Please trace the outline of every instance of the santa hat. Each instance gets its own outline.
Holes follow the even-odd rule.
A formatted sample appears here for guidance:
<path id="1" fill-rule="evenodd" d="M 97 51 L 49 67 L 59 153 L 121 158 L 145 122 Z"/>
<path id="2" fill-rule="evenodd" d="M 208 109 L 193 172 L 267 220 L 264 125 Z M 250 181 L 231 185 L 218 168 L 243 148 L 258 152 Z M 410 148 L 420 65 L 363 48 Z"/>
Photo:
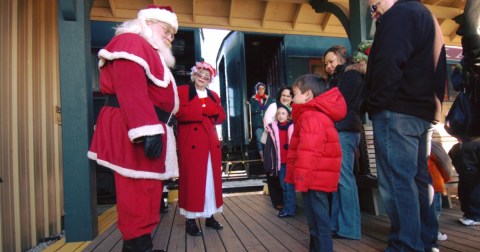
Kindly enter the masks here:
<path id="1" fill-rule="evenodd" d="M 191 75 L 192 75 L 199 71 L 199 69 L 203 69 L 209 71 L 212 79 L 216 76 L 216 72 L 214 68 L 208 63 L 204 61 L 202 62 L 196 62 L 196 65 L 191 68 Z"/>
<path id="2" fill-rule="evenodd" d="M 259 87 L 262 86 L 265 88 L 266 88 L 266 84 L 262 83 L 263 82 L 258 82 L 255 86 L 255 90 L 258 91 Z"/>
<path id="3" fill-rule="evenodd" d="M 163 22 L 168 24 L 172 26 L 175 32 L 175 34 L 178 30 L 178 23 L 176 14 L 175 14 L 170 6 L 162 6 L 154 5 L 150 4 L 152 5 L 148 5 L 146 9 L 143 9 L 139 11 L 137 17 L 138 19 L 149 20 L 153 20 Z"/>

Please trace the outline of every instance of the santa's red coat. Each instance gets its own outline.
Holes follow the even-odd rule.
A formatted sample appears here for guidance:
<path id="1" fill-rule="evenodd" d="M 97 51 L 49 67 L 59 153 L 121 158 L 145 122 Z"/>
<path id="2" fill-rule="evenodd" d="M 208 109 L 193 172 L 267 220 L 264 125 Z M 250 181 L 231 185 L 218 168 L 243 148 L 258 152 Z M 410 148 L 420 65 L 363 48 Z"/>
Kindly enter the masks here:
<path id="1" fill-rule="evenodd" d="M 172 74 L 159 54 L 147 41 L 138 35 L 130 33 L 115 36 L 106 47 L 99 52 L 100 82 L 101 93 L 116 95 L 120 107 L 103 106 L 99 114 L 88 157 L 126 177 L 137 178 L 145 178 L 162 180 L 178 176 L 178 168 L 175 144 L 175 140 L 172 129 L 158 119 L 154 106 L 164 111 L 175 114 L 179 105 L 176 85 Z M 142 137 L 156 134 L 163 134 L 163 146 L 160 158 L 148 159 L 144 153 L 144 145 L 141 141 Z"/>
<path id="2" fill-rule="evenodd" d="M 210 117 L 202 114 L 202 104 L 193 85 L 183 85 L 178 88 L 180 103 L 180 107 L 176 116 L 178 133 L 177 137 L 179 166 L 179 207 L 191 212 L 203 212 L 205 200 L 205 191 L 207 170 L 208 154 L 211 153 L 211 158 L 215 191 L 216 207 L 218 208 L 223 205 L 222 192 L 221 169 L 222 152 L 216 129 L 216 125 L 222 123 L 226 117 L 224 110 L 221 106 L 219 96 L 214 92 L 207 89 L 208 99 L 207 106 L 211 105 L 218 109 L 218 116 Z"/>

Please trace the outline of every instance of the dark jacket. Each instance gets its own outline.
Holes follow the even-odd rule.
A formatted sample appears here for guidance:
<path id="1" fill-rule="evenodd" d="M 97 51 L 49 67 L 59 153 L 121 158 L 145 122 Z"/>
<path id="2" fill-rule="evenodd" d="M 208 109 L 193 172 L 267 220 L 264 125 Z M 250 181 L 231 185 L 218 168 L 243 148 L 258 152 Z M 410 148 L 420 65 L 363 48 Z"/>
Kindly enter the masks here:
<path id="1" fill-rule="evenodd" d="M 364 78 L 357 70 L 346 70 L 347 64 L 343 65 L 338 65 L 330 79 L 330 87 L 338 87 L 345 100 L 347 107 L 347 114 L 344 119 L 335 123 L 335 126 L 338 131 L 346 131 L 361 132 L 362 128 L 362 123 L 361 116 L 362 118 L 361 108 L 364 103 L 366 94 L 364 86 Z"/>
<path id="2" fill-rule="evenodd" d="M 446 57 L 444 45 L 440 42 L 441 46 L 435 47 L 435 36 L 436 23 L 430 11 L 418 0 L 399 0 L 376 21 L 376 31 L 368 62 L 366 80 L 366 85 L 368 90 L 367 109 L 370 117 L 379 111 L 386 110 L 418 117 L 430 122 L 437 122 L 440 118 L 439 109 L 441 104 L 436 104 L 435 94 L 439 100 L 443 101 L 446 76 Z M 434 54 L 438 59 L 435 63 Z M 434 53 L 435 48 L 439 50 Z"/>
<path id="3" fill-rule="evenodd" d="M 278 176 L 281 166 L 281 161 L 280 163 L 281 155 L 281 148 L 287 149 L 294 129 L 293 123 L 290 122 L 285 126 L 287 131 L 288 139 L 288 143 L 281 147 L 280 138 L 280 128 L 277 121 L 275 121 L 268 125 L 267 124 L 266 130 L 268 133 L 267 139 L 264 151 L 264 168 L 266 173 L 272 176 Z"/>
<path id="4" fill-rule="evenodd" d="M 264 128 L 263 120 L 264 116 L 264 114 L 269 105 L 275 101 L 270 96 L 266 95 L 266 98 L 262 100 L 262 104 L 255 98 L 255 94 L 250 98 L 249 102 L 251 106 L 251 120 L 252 128 L 255 129 L 260 128 Z"/>

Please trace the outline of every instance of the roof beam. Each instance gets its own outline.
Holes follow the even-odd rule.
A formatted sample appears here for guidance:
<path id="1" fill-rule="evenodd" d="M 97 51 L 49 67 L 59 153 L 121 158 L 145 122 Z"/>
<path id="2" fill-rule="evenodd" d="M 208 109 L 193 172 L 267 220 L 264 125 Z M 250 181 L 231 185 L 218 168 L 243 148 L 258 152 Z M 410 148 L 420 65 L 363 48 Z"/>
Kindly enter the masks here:
<path id="1" fill-rule="evenodd" d="M 264 27 L 265 26 L 267 11 L 268 13 L 268 9 L 270 5 L 268 4 L 271 2 L 267 1 L 266 1 L 263 14 L 262 21 L 262 25 L 260 26 Z"/>
<path id="2" fill-rule="evenodd" d="M 322 23 L 321 24 L 322 31 L 325 31 L 327 27 L 329 22 L 331 19 L 332 14 L 330 13 L 325 13 L 325 15 Z"/>
<path id="3" fill-rule="evenodd" d="M 294 30 L 296 29 L 300 15 L 302 11 L 302 9 L 304 6 L 304 4 L 298 4 L 297 7 L 296 11 L 294 15 L 294 17 L 292 21 L 293 21 L 293 25 L 292 26 Z"/>
<path id="4" fill-rule="evenodd" d="M 115 0 L 109 0 L 110 10 L 113 16 L 113 17 L 117 17 L 117 13 L 115 4 Z"/>
<path id="5" fill-rule="evenodd" d="M 197 17 L 196 19 L 197 13 L 197 1 L 193 0 L 192 3 L 192 19 L 193 23 L 196 23 L 197 21 Z"/>
<path id="6" fill-rule="evenodd" d="M 299 4 L 308 3 L 311 1 L 307 0 L 262 0 L 260 1 L 270 2 L 274 2 L 291 3 L 295 3 Z"/>
<path id="7" fill-rule="evenodd" d="M 452 19 L 457 16 L 463 13 L 463 10 L 458 9 L 456 8 L 439 6 L 435 5 L 425 4 L 425 5 L 434 15 L 437 19 Z"/>
<path id="8" fill-rule="evenodd" d="M 230 8 L 228 16 L 229 22 L 228 21 L 229 25 L 232 25 L 232 20 L 233 20 L 232 16 L 234 9 L 234 0 L 231 0 L 230 3 Z"/>

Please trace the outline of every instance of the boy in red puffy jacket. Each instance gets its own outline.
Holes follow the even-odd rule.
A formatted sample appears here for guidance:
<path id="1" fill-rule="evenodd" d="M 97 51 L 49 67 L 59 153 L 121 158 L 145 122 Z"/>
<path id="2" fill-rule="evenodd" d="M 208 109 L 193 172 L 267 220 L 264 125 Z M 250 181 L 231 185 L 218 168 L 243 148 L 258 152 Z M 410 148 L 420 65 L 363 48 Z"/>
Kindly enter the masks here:
<path id="1" fill-rule="evenodd" d="M 292 116 L 295 127 L 291 140 L 287 160 L 287 175 L 284 181 L 294 184 L 296 190 L 302 192 L 303 203 L 310 234 L 310 251 L 333 251 L 332 235 L 329 226 L 329 213 L 328 194 L 337 190 L 341 166 L 341 149 L 338 134 L 334 123 L 344 118 L 346 114 L 346 102 L 337 87 L 329 89 L 327 84 L 318 75 L 307 74 L 299 77 L 292 86 L 294 95 L 292 109 Z"/>

